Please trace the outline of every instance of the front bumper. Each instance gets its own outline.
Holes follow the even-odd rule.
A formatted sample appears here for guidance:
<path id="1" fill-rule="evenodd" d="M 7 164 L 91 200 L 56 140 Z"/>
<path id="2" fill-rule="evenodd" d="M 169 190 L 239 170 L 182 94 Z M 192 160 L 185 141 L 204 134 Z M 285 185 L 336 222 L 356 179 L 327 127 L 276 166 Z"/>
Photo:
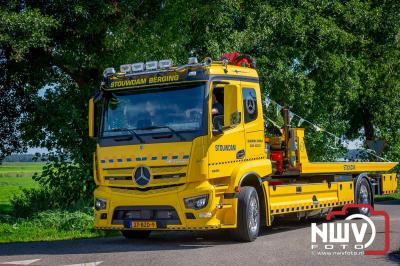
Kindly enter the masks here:
<path id="1" fill-rule="evenodd" d="M 135 221 L 155 221 L 158 228 L 152 228 L 147 230 L 206 230 L 224 228 L 232 228 L 236 227 L 236 209 L 237 199 L 233 198 L 224 198 L 224 194 L 215 189 L 208 181 L 191 183 L 173 187 L 143 191 L 118 188 L 113 188 L 101 186 L 95 190 L 95 198 L 107 199 L 107 205 L 106 210 L 95 211 L 95 228 L 99 229 L 118 230 L 131 230 L 131 223 Z M 209 195 L 208 202 L 204 208 L 197 210 L 191 209 L 187 209 L 184 204 L 184 198 L 193 197 L 205 194 Z M 146 230 L 144 227 L 139 230 Z"/>

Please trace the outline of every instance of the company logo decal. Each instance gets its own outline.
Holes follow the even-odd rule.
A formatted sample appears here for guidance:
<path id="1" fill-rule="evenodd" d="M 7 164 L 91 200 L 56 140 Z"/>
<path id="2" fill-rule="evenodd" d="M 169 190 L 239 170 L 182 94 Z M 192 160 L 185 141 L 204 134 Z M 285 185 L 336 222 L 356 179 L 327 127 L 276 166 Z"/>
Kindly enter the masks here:
<path id="1" fill-rule="evenodd" d="M 215 145 L 215 151 L 235 151 L 236 149 L 236 145 L 232 144 L 233 145 Z"/>
<path id="2" fill-rule="evenodd" d="M 174 75 L 157 76 L 151 77 L 139 77 L 141 78 L 122 80 L 112 81 L 110 85 L 111 88 L 115 88 L 128 87 L 142 85 L 158 83 L 173 82 L 179 81 L 179 75 L 176 74 Z"/>

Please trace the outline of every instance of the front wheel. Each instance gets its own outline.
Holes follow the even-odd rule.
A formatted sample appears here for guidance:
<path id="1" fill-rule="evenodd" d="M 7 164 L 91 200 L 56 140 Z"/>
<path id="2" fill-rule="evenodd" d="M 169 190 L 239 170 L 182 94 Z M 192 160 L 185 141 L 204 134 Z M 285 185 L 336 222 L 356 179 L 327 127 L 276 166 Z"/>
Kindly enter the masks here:
<path id="1" fill-rule="evenodd" d="M 152 231 L 136 230 L 124 230 L 120 232 L 122 233 L 122 235 L 127 239 L 143 239 L 148 238 L 151 232 Z"/>
<path id="2" fill-rule="evenodd" d="M 238 197 L 238 208 L 237 227 L 232 233 L 233 238 L 239 241 L 248 242 L 254 241 L 257 237 L 259 233 L 260 225 L 260 207 L 258 195 L 256 189 L 253 187 L 246 186 L 241 188 Z"/>

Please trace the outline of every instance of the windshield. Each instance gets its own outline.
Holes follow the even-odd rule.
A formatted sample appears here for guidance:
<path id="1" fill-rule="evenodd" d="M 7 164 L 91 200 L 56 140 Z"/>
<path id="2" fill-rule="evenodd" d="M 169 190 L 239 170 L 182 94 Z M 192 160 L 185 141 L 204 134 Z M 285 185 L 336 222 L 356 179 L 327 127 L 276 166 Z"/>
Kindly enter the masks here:
<path id="1" fill-rule="evenodd" d="M 108 96 L 104 120 L 102 136 L 136 135 L 137 136 L 143 133 L 156 132 L 171 132 L 197 131 L 202 129 L 203 120 L 204 98 L 205 85 L 204 83 L 187 86 L 160 89 L 156 88 L 143 90 L 131 91 L 128 93 L 113 93 Z"/>

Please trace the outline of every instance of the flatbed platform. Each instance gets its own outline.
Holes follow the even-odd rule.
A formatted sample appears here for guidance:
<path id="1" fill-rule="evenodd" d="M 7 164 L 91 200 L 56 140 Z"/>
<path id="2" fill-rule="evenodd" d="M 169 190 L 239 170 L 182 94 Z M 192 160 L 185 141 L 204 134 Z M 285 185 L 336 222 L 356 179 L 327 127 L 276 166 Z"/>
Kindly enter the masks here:
<path id="1" fill-rule="evenodd" d="M 347 173 L 378 172 L 385 172 L 390 170 L 395 167 L 399 163 L 395 162 L 306 162 L 300 164 L 300 174 L 338 174 L 342 173 L 343 174 Z"/>

